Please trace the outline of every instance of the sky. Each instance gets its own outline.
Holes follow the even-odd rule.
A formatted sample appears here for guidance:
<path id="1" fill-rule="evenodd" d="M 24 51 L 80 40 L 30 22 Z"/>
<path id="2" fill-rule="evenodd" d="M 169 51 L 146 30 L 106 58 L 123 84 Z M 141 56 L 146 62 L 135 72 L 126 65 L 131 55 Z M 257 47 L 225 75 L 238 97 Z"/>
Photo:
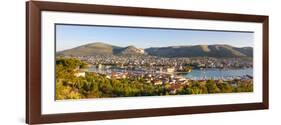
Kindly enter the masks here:
<path id="1" fill-rule="evenodd" d="M 190 45 L 203 45 L 222 44 L 226 44 L 238 47 L 253 47 L 253 38 L 254 33 L 250 32 L 234 32 L 198 30 L 183 29 L 179 30 L 173 29 L 160 29 L 128 27 L 121 27 L 99 26 L 90 26 L 74 25 L 70 25 L 56 24 L 56 51 L 60 51 L 73 48 L 82 45 L 90 43 L 99 42 L 107 43 L 112 45 L 124 47 L 132 45 L 138 48 L 161 47 L 171 46 Z"/>

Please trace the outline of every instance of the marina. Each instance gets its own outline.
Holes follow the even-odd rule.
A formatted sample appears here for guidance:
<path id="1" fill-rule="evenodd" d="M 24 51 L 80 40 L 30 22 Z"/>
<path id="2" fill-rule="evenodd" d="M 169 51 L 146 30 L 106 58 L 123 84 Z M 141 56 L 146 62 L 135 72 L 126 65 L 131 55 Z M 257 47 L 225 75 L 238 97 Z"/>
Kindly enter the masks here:
<path id="1" fill-rule="evenodd" d="M 214 68 L 198 69 L 194 69 L 190 72 L 168 72 L 150 69 L 151 70 L 140 68 L 124 68 L 108 66 L 103 66 L 101 67 L 94 65 L 84 71 L 89 72 L 91 72 L 108 75 L 110 76 L 114 73 L 119 74 L 128 74 L 136 76 L 137 75 L 143 75 L 141 76 L 148 75 L 154 75 L 169 74 L 171 75 L 183 77 L 187 79 L 194 80 L 206 80 L 210 79 L 217 80 L 224 80 L 243 79 L 252 79 L 253 75 L 253 70 L 252 68 L 234 69 L 222 69 Z"/>

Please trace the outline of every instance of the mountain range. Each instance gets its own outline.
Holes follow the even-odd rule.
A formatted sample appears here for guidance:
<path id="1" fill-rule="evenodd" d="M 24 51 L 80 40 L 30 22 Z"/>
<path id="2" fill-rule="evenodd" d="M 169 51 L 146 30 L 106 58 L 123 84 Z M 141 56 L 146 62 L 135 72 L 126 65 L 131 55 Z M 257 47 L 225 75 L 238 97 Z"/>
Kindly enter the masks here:
<path id="1" fill-rule="evenodd" d="M 219 58 L 238 57 L 253 57 L 253 48 L 251 47 L 236 47 L 228 45 L 223 44 L 207 45 L 201 45 L 179 46 L 157 47 L 146 48 L 146 49 L 137 48 L 134 46 L 121 47 L 108 44 L 99 42 L 95 42 L 97 43 L 92 43 L 80 46 L 70 49 L 58 52 L 56 53 L 59 55 L 70 56 L 82 56 L 103 55 L 149 55 L 163 57 L 215 57 Z"/>

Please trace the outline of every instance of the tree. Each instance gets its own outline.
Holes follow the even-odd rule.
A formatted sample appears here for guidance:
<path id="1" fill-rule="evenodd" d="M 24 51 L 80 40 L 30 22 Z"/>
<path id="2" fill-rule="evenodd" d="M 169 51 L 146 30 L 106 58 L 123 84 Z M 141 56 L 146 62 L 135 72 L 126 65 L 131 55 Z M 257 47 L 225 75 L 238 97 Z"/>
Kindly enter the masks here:
<path id="1" fill-rule="evenodd" d="M 217 84 L 217 86 L 220 90 L 222 93 L 231 93 L 232 92 L 232 88 L 228 83 L 224 82 L 225 83 L 221 83 Z"/>
<path id="2" fill-rule="evenodd" d="M 208 93 L 206 86 L 202 83 L 200 83 L 197 81 L 192 81 L 192 82 L 186 90 L 187 94 L 201 94 Z"/>
<path id="3" fill-rule="evenodd" d="M 83 62 L 81 62 L 80 67 L 80 68 L 84 69 L 89 67 L 87 63 Z"/>
<path id="4" fill-rule="evenodd" d="M 210 93 L 219 93 L 220 91 L 220 90 L 217 86 L 214 80 L 208 80 L 206 84 L 206 86 L 209 94 Z"/>
<path id="5" fill-rule="evenodd" d="M 239 82 L 237 87 L 236 90 L 238 92 L 253 92 L 253 85 L 252 81 L 243 81 Z"/>

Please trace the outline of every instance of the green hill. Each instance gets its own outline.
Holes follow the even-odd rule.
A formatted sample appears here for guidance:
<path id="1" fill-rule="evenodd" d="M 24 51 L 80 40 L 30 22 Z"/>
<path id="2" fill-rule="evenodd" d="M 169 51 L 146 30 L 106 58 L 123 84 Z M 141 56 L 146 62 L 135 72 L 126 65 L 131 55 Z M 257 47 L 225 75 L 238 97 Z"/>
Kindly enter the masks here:
<path id="1" fill-rule="evenodd" d="M 80 46 L 70 49 L 58 52 L 57 53 L 58 55 L 77 56 L 83 56 L 104 55 L 138 55 L 145 54 L 154 56 L 167 57 L 219 57 L 217 58 L 224 57 L 252 57 L 253 55 L 253 48 L 251 47 L 242 47 L 242 48 L 230 46 L 230 45 L 204 45 L 182 46 L 177 46 L 159 47 L 155 47 L 144 49 L 137 48 L 133 46 L 123 47 L 116 46 L 108 44 L 97 42 L 98 43 L 93 43 Z"/>

